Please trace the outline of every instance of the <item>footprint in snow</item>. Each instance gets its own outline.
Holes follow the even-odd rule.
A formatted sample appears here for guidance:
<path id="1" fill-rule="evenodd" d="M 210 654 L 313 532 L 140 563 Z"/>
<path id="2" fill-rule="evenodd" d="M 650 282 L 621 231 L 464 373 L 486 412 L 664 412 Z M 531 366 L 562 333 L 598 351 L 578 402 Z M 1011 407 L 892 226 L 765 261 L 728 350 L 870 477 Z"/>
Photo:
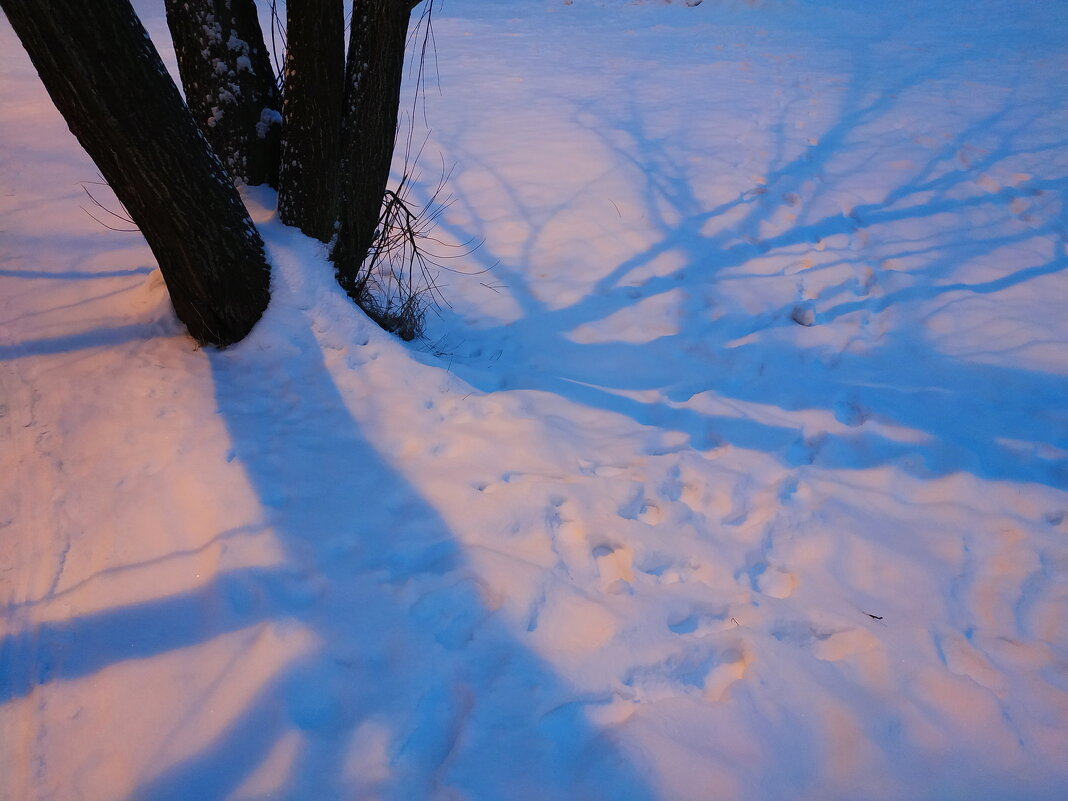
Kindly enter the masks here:
<path id="1" fill-rule="evenodd" d="M 571 502 L 562 496 L 554 496 L 545 510 L 545 522 L 550 541 L 550 546 L 558 561 L 557 568 L 571 579 L 577 572 L 581 574 L 589 569 L 587 560 L 589 549 L 586 528 L 578 513 Z"/>
<path id="2" fill-rule="evenodd" d="M 700 567 L 699 563 L 692 559 L 688 559 L 682 562 L 672 555 L 654 551 L 647 553 L 635 563 L 635 567 L 644 574 L 655 577 L 658 584 L 667 585 L 679 583 L 686 581 L 688 576 Z"/>
<path id="3" fill-rule="evenodd" d="M 813 304 L 805 302 L 795 305 L 790 315 L 791 319 L 800 326 L 807 327 L 811 327 L 815 325 L 816 321 L 816 312 Z"/>
<path id="4" fill-rule="evenodd" d="M 758 577 L 756 582 L 758 591 L 773 598 L 784 599 L 792 596 L 798 585 L 798 580 L 796 575 L 781 567 L 776 567 L 765 571 Z"/>
<path id="5" fill-rule="evenodd" d="M 480 581 L 470 578 L 464 578 L 450 586 L 437 588 L 424 593 L 410 608 L 411 617 L 433 632 L 437 642 L 449 650 L 457 650 L 469 642 L 489 614 L 485 600 L 489 594 L 488 588 Z"/>
<path id="6" fill-rule="evenodd" d="M 625 546 L 606 544 L 601 544 L 592 549 L 591 554 L 596 566 L 602 590 L 610 594 L 621 594 L 633 592 L 633 558 L 630 549 Z"/>
<path id="7" fill-rule="evenodd" d="M 730 687 L 745 677 L 752 662 L 752 658 L 742 642 L 738 640 L 719 651 L 715 664 L 704 679 L 703 693 L 706 699 L 714 702 L 722 700 Z"/>
<path id="8" fill-rule="evenodd" d="M 786 449 L 785 457 L 788 464 L 794 466 L 810 465 L 814 463 L 826 440 L 826 432 L 820 432 L 812 437 L 800 437 Z"/>
<path id="9" fill-rule="evenodd" d="M 798 620 L 790 621 L 783 620 L 773 625 L 770 634 L 777 640 L 812 652 L 816 658 L 825 661 L 837 661 L 875 649 L 879 646 L 879 639 L 867 629 L 847 626 L 840 628 L 824 628 L 807 621 Z"/>
<path id="10" fill-rule="evenodd" d="M 616 511 L 622 519 L 635 520 L 651 525 L 656 525 L 660 520 L 661 514 L 659 505 L 645 497 L 644 488 L 638 487 L 634 495 Z"/>
<path id="11" fill-rule="evenodd" d="M 623 683 L 634 688 L 639 699 L 649 700 L 699 694 L 709 701 L 716 702 L 722 700 L 731 686 L 745 677 L 752 663 L 752 659 L 749 650 L 740 638 L 732 637 L 713 645 L 705 644 L 695 647 L 689 647 L 658 663 L 637 668 L 624 678 Z"/>
<path id="12" fill-rule="evenodd" d="M 667 627 L 675 634 L 681 636 L 693 635 L 700 636 L 725 630 L 736 627 L 736 624 L 732 622 L 729 607 L 696 606 L 681 610 L 681 612 L 667 617 Z"/>
<path id="13" fill-rule="evenodd" d="M 744 576 L 747 580 L 752 590 L 773 598 L 782 599 L 790 597 L 798 586 L 797 576 L 780 566 L 772 566 L 767 559 L 767 553 L 762 549 L 755 549 L 747 554 L 745 567 L 735 572 L 734 577 L 739 580 Z"/>
<path id="14" fill-rule="evenodd" d="M 856 427 L 860 426 L 871 418 L 871 412 L 865 407 L 855 400 L 850 398 L 842 398 L 834 402 L 834 415 L 836 420 L 844 425 L 852 427 Z"/>
<path id="15" fill-rule="evenodd" d="M 722 524 L 728 526 L 741 526 L 748 521 L 751 509 L 754 491 L 753 482 L 748 478 L 742 478 L 733 488 L 730 501 L 731 505 L 730 511 L 721 518 Z"/>

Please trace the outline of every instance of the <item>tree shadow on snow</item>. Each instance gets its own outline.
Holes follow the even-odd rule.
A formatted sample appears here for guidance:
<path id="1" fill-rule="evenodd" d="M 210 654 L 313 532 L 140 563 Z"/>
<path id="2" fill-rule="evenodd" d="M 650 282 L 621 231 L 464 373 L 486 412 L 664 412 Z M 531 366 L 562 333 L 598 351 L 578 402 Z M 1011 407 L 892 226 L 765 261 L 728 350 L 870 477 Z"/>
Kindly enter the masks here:
<path id="1" fill-rule="evenodd" d="M 310 330 L 295 331 L 286 353 L 240 351 L 211 354 L 218 404 L 233 439 L 234 451 L 260 498 L 287 557 L 283 567 L 222 575 L 214 585 L 185 598 L 162 600 L 134 613 L 140 631 L 159 613 L 165 628 L 176 622 L 177 639 L 160 636 L 159 649 L 177 647 L 232 627 L 272 624 L 301 627 L 315 638 L 314 650 L 276 675 L 215 742 L 207 743 L 200 753 L 141 786 L 130 799 L 228 798 L 295 731 L 301 741 L 287 779 L 271 797 L 314 798 L 371 797 L 401 800 L 460 796 L 472 799 L 653 799 L 633 761 L 612 738 L 592 725 L 561 679 L 510 632 L 484 600 L 483 588 L 439 514 L 365 441 L 331 379 Z M 271 383 L 282 369 L 289 373 L 285 387 Z M 116 625 L 126 629 L 123 610 L 113 613 Z M 183 613 L 197 623 L 178 623 Z"/>
<path id="2" fill-rule="evenodd" d="M 882 200 L 827 213 L 825 200 L 839 179 L 873 167 L 895 115 L 907 116 L 904 96 L 938 77 L 947 56 L 893 80 L 863 58 L 856 59 L 837 119 L 808 148 L 789 142 L 790 104 L 779 107 L 763 183 L 729 201 L 711 205 L 701 199 L 685 157 L 673 152 L 671 139 L 650 133 L 646 115 L 634 102 L 560 100 L 575 107 L 571 119 L 633 176 L 644 217 L 660 234 L 652 244 L 606 271 L 582 298 L 561 307 L 540 301 L 527 276 L 538 244 L 551 221 L 568 210 L 567 197 L 555 208 L 530 208 L 503 175 L 465 150 L 457 155 L 463 165 L 490 175 L 528 229 L 528 237 L 510 262 L 485 248 L 475 254 L 523 315 L 514 322 L 465 333 L 467 352 L 458 347 L 449 368 L 482 391 L 538 389 L 653 426 L 686 432 L 698 450 L 729 444 L 773 454 L 785 464 L 856 469 L 892 464 L 923 478 L 965 471 L 984 479 L 1068 486 L 1068 439 L 1060 399 L 1068 395 L 1068 376 L 983 363 L 984 352 L 970 360 L 940 353 L 914 308 L 919 301 L 940 300 L 944 309 L 967 297 L 992 296 L 1068 268 L 1068 230 L 1054 213 L 1026 224 L 1017 219 L 1019 204 L 1048 203 L 1068 190 L 1068 177 L 1023 177 L 1014 185 L 983 185 L 986 172 L 1015 170 L 1012 159 L 1063 149 L 1068 139 L 1036 140 L 1034 128 L 1054 111 L 1006 87 L 996 107 L 956 120 L 952 135 L 930 150 L 927 162 L 912 165 Z M 575 340 L 574 331 L 682 287 L 688 295 L 679 307 L 678 332 L 645 342 Z M 751 312 L 720 298 L 718 286 L 741 280 L 797 282 L 829 270 L 846 276 L 809 297 Z M 742 415 L 701 412 L 688 401 L 707 392 L 708 398 L 745 401 L 790 411 L 828 412 L 841 424 L 821 433 Z M 1030 245 L 1027 262 L 1004 265 L 999 275 L 976 282 L 955 281 L 954 271 L 966 262 L 1001 260 L 1001 248 Z M 463 230 L 446 220 L 441 224 L 456 241 L 486 241 L 489 229 Z M 457 207 L 475 221 L 478 210 L 454 180 Z M 619 391 L 660 390 L 660 401 L 636 400 Z M 866 424 L 868 420 L 920 434 L 903 438 Z M 832 348 L 815 337 L 834 326 L 841 344 Z M 668 253 L 683 265 L 666 271 L 654 263 Z M 894 326 L 880 330 L 881 312 L 895 311 Z M 445 309 L 443 330 L 461 328 Z M 807 272 L 797 266 L 808 255 L 819 255 Z M 794 268 L 769 268 L 776 257 Z M 908 262 L 907 272 L 885 266 Z M 964 227 L 945 229 L 946 218 Z"/>
<path id="3" fill-rule="evenodd" d="M 186 759 L 144 779 L 129 800 L 375 798 L 403 801 L 431 798 L 653 801 L 639 757 L 588 720 L 587 709 L 611 698 L 581 698 L 525 644 L 517 640 L 485 599 L 485 590 L 440 516 L 364 439 L 324 365 L 318 344 L 308 327 L 293 330 L 283 352 L 245 347 L 209 354 L 219 407 L 233 442 L 233 457 L 242 465 L 264 508 L 264 520 L 218 537 L 271 531 L 285 554 L 281 565 L 230 569 L 191 591 L 40 625 L 0 639 L 0 705 L 26 696 L 43 684 L 86 677 L 121 662 L 146 659 L 145 682 L 153 681 L 151 660 L 242 632 L 249 636 L 227 642 L 232 656 L 223 664 L 199 669 L 195 649 L 184 656 L 191 674 L 210 673 L 205 692 L 179 686 L 156 687 L 156 694 L 179 696 L 183 715 L 161 714 L 168 741 L 198 736 L 214 713 L 212 694 L 223 686 L 244 687 L 242 676 L 258 675 L 256 643 L 269 632 L 298 634 L 313 645 L 267 680 L 217 736 Z M 273 771 L 282 779 L 265 785 L 259 776 Z"/>

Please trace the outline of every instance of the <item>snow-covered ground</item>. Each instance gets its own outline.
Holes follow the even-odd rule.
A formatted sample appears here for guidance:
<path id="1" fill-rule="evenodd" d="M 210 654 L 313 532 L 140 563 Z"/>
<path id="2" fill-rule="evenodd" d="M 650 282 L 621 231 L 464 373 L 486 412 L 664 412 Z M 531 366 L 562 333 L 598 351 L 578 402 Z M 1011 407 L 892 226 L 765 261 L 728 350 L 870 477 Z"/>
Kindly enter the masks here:
<path id="1" fill-rule="evenodd" d="M 423 192 L 433 189 L 439 162 L 454 167 L 441 238 L 484 243 L 442 278 L 451 307 L 430 319 L 427 341 L 409 347 L 371 326 L 336 289 L 320 246 L 276 222 L 270 190 L 247 193 L 275 265 L 273 305 L 249 339 L 226 352 L 197 350 L 174 319 L 151 254 L 136 234 L 111 232 L 84 215 L 83 181 L 106 204 L 108 192 L 54 110 L 5 20 L 0 25 L 0 794 L 4 801 L 358 800 L 363 801 L 604 801 L 1061 799 L 1068 795 L 1068 125 L 1068 4 L 1062 0 L 706 0 L 701 4 L 580 0 L 440 0 L 435 25 L 440 77 L 427 91 Z M 138 3 L 160 51 L 173 63 L 160 2 Z"/>

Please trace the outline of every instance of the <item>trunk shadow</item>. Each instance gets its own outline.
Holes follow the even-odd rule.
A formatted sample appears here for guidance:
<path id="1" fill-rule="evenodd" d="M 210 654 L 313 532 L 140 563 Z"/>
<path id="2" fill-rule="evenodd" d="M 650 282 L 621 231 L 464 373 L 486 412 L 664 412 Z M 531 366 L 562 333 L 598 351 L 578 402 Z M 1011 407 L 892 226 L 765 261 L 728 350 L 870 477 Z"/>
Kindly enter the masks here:
<path id="1" fill-rule="evenodd" d="M 241 788 L 243 797 L 276 797 L 269 792 L 303 798 L 375 797 L 397 799 L 446 797 L 455 792 L 468 799 L 625 799 L 651 801 L 655 796 L 614 734 L 594 727 L 566 681 L 516 637 L 506 620 L 485 605 L 479 580 L 440 515 L 366 441 L 333 382 L 313 334 L 306 328 L 294 331 L 283 352 L 243 350 L 211 354 L 218 406 L 232 437 L 234 451 L 261 500 L 288 560 L 280 570 L 243 573 L 243 606 L 248 622 L 267 621 L 301 627 L 314 638 L 316 648 L 278 673 L 217 738 L 192 757 L 140 786 L 130 799 L 224 798 Z M 285 781 L 258 795 L 251 775 L 275 758 L 281 742 L 299 740 Z"/>

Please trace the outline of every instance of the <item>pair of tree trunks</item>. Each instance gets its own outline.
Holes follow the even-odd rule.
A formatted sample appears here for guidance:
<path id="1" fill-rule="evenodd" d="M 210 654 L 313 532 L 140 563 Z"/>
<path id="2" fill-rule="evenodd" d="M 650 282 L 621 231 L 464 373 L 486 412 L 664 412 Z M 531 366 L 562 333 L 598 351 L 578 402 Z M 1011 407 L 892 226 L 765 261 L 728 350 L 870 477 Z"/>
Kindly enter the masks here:
<path id="1" fill-rule="evenodd" d="M 373 244 L 395 142 L 403 58 L 409 15 L 419 0 L 354 0 L 347 66 L 343 57 L 343 0 L 290 0 L 287 10 L 288 49 L 280 103 L 253 0 L 165 0 L 186 96 L 184 103 L 128 0 L 0 0 L 2 6 L 60 112 L 147 240 L 159 264 L 179 318 L 198 342 L 223 346 L 241 340 L 259 318 L 269 299 L 269 273 L 261 240 L 232 182 L 278 184 L 281 220 L 323 241 L 335 240 L 332 254 L 341 284 L 353 295 L 359 269 Z"/>

